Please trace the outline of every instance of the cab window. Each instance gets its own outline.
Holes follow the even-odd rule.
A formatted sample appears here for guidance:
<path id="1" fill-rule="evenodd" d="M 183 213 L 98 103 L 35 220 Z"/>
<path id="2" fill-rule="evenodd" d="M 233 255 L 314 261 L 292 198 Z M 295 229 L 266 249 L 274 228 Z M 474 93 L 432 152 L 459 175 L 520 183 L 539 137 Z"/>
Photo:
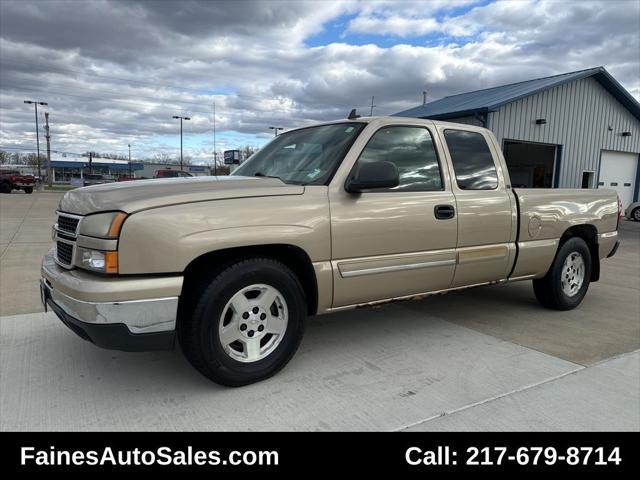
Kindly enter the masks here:
<path id="1" fill-rule="evenodd" d="M 380 161 L 387 161 L 395 164 L 399 173 L 399 185 L 385 191 L 433 191 L 442 190 L 443 186 L 439 162 L 430 132 L 425 127 L 391 126 L 378 130 L 369 141 L 358 158 L 357 163 Z M 386 190 L 375 190 L 377 192 Z"/>
<path id="2" fill-rule="evenodd" d="M 498 187 L 498 178 L 492 154 L 484 137 L 481 133 L 468 131 L 448 129 L 444 133 L 445 138 L 453 166 L 458 187 L 463 190 L 492 190 Z"/>

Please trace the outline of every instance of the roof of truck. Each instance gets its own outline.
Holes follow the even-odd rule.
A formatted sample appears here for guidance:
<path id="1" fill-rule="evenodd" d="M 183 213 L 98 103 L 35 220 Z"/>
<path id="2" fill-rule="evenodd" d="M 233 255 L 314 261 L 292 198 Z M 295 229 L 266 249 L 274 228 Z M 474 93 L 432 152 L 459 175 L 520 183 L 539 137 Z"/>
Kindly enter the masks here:
<path id="1" fill-rule="evenodd" d="M 458 128 L 463 127 L 472 130 L 487 130 L 483 127 L 467 124 L 454 123 L 441 120 L 427 119 L 408 116 L 388 115 L 390 116 L 363 116 L 350 119 L 346 118 L 323 122 L 299 127 L 290 129 L 282 133 L 287 133 L 308 128 L 324 125 L 356 123 L 377 123 L 393 125 L 414 124 L 451 126 Z"/>

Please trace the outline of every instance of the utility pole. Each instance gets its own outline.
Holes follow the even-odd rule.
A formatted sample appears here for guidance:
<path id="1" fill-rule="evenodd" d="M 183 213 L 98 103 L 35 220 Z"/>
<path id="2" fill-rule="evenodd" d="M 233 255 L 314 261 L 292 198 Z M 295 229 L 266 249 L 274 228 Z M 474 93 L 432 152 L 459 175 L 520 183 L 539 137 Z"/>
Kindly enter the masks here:
<path id="1" fill-rule="evenodd" d="M 48 186 L 52 188 L 52 172 L 50 144 L 50 139 L 49 116 L 49 112 L 45 112 L 45 130 L 46 134 L 47 156 L 47 178 Z"/>
<path id="2" fill-rule="evenodd" d="M 427 101 L 427 91 L 424 91 L 422 92 L 423 96 L 423 105 L 426 105 Z"/>
<path id="3" fill-rule="evenodd" d="M 274 136 L 277 137 L 278 135 L 278 131 L 280 131 L 284 129 L 283 127 L 269 126 L 269 129 L 274 130 Z"/>
<path id="4" fill-rule="evenodd" d="M 214 176 L 217 176 L 217 159 L 216 138 L 216 105 L 214 101 L 213 104 L 213 131 L 214 153 Z"/>
<path id="5" fill-rule="evenodd" d="M 372 96 L 371 99 L 370 116 L 373 116 L 373 110 L 376 105 L 374 105 L 374 96 Z"/>
<path id="6" fill-rule="evenodd" d="M 92 174 L 92 153 L 90 150 L 89 155 L 89 173 Z"/>
<path id="7" fill-rule="evenodd" d="M 131 157 L 131 146 L 132 145 L 128 144 L 129 162 L 129 177 L 131 180 L 132 176 L 132 172 Z"/>
<path id="8" fill-rule="evenodd" d="M 176 116 L 175 115 L 171 118 L 176 119 L 180 119 L 180 170 L 183 171 L 183 120 L 190 120 L 190 117 Z"/>
<path id="9" fill-rule="evenodd" d="M 27 104 L 33 104 L 35 107 L 35 119 L 36 127 L 37 149 L 37 158 L 38 176 L 40 181 L 42 181 L 41 168 L 40 154 L 39 149 L 39 138 L 38 115 L 38 105 L 47 106 L 48 104 L 47 102 L 33 101 L 29 100 L 25 100 L 24 103 Z"/>

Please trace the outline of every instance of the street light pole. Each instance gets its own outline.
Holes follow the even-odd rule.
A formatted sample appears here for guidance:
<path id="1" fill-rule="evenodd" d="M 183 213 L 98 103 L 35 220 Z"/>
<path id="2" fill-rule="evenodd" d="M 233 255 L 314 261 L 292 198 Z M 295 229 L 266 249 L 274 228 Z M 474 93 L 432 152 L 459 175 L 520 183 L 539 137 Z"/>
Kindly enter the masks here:
<path id="1" fill-rule="evenodd" d="M 176 116 L 171 117 L 175 119 L 180 119 L 180 169 L 182 172 L 183 168 L 183 120 L 190 120 L 190 117 Z"/>
<path id="2" fill-rule="evenodd" d="M 214 176 L 217 176 L 217 158 L 216 137 L 216 104 L 217 103 L 213 102 L 213 132 L 214 154 Z"/>
<path id="3" fill-rule="evenodd" d="M 37 158 L 38 176 L 40 181 L 42 181 L 41 168 L 41 164 L 39 148 L 39 137 L 38 116 L 38 112 L 37 105 L 47 106 L 49 104 L 46 102 L 41 102 L 37 101 L 25 100 L 24 103 L 27 104 L 34 104 L 35 108 L 35 119 L 36 127 L 37 149 Z"/>
<path id="4" fill-rule="evenodd" d="M 278 135 L 278 131 L 280 131 L 284 129 L 283 127 L 269 126 L 269 129 L 274 130 L 274 136 L 277 137 Z"/>
<path id="5" fill-rule="evenodd" d="M 52 187 L 52 174 L 50 142 L 49 114 L 49 112 L 45 112 L 45 130 L 46 134 L 45 136 L 46 140 L 47 152 L 47 182 L 49 187 Z"/>
<path id="6" fill-rule="evenodd" d="M 129 162 L 129 174 L 130 180 L 132 177 L 132 173 L 131 156 L 131 146 L 132 145 L 128 144 Z"/>

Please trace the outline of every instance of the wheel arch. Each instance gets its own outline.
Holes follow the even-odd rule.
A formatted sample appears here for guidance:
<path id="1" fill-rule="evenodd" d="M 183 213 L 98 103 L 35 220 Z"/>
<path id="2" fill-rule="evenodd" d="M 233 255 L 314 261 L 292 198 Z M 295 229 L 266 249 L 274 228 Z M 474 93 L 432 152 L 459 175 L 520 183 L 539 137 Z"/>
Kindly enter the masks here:
<path id="1" fill-rule="evenodd" d="M 600 274 L 600 263 L 598 239 L 598 232 L 595 226 L 588 224 L 570 226 L 563 234 L 558 245 L 558 251 L 563 244 L 568 240 L 575 237 L 582 238 L 588 246 L 591 256 L 591 272 L 590 281 L 595 282 L 599 280 Z"/>
<path id="2" fill-rule="evenodd" d="M 199 283 L 215 275 L 228 266 L 240 260 L 259 257 L 267 257 L 279 261 L 291 269 L 301 283 L 305 294 L 308 314 L 313 315 L 317 312 L 318 304 L 318 287 L 315 272 L 310 258 L 306 251 L 297 246 L 288 244 L 264 244 L 220 249 L 208 252 L 197 257 L 188 264 L 184 271 L 184 281 L 180 298 L 180 309 L 183 313 L 188 304 L 192 304 L 194 290 Z"/>

